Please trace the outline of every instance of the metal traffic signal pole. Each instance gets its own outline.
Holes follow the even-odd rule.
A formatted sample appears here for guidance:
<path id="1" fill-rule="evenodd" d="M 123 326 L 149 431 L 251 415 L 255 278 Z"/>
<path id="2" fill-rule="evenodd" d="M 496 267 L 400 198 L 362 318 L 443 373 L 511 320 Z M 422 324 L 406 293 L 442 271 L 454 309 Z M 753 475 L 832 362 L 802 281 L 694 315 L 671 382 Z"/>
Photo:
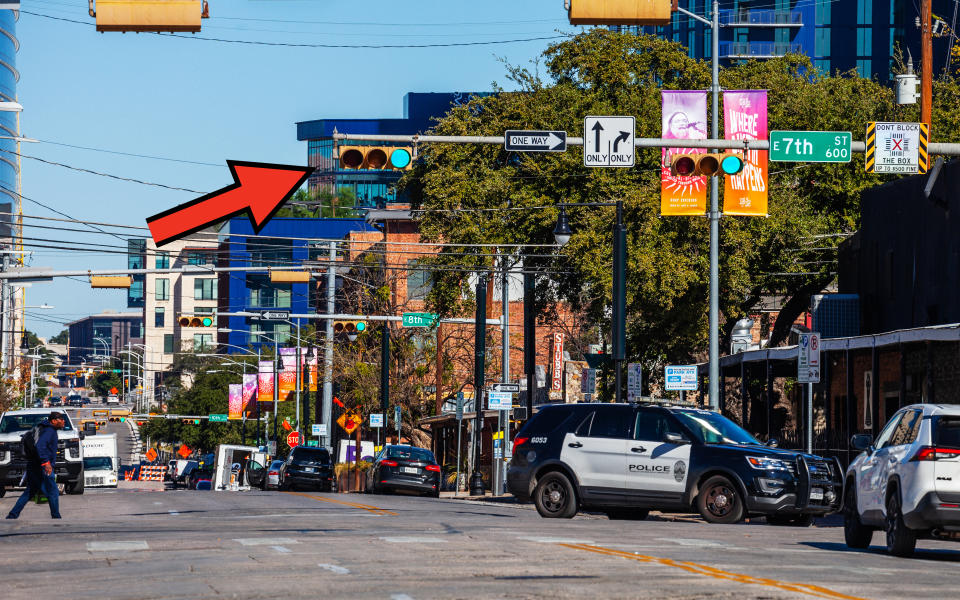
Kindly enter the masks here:
<path id="1" fill-rule="evenodd" d="M 328 448 L 332 447 L 331 441 L 333 432 L 332 413 L 333 381 L 333 358 L 334 350 L 333 319 L 329 317 L 336 312 L 335 297 L 337 247 L 336 242 L 330 242 L 330 255 L 327 276 L 327 316 L 325 324 L 324 373 L 321 423 L 326 424 L 326 432 L 321 438 L 321 445 Z"/>
<path id="2" fill-rule="evenodd" d="M 485 326 L 487 309 L 486 300 L 487 277 L 486 273 L 480 273 L 476 287 L 475 344 L 474 396 L 475 419 L 473 437 L 473 471 L 471 477 L 469 495 L 474 496 L 480 496 L 484 494 L 484 485 L 480 468 L 480 459 L 483 424 L 483 395 L 485 379 L 485 354 L 486 330 Z"/>
<path id="3" fill-rule="evenodd" d="M 718 179 L 715 175 L 710 178 L 711 191 L 709 219 L 710 223 L 709 312 L 709 384 L 708 395 L 709 405 L 712 410 L 719 410 L 719 295 L 718 291 L 719 279 L 719 228 L 720 212 L 718 194 Z M 719 0 L 713 0 L 711 17 L 712 45 L 711 61 L 712 77 L 712 99 L 711 136 L 715 141 L 719 136 L 719 82 L 718 78 L 719 30 Z"/>

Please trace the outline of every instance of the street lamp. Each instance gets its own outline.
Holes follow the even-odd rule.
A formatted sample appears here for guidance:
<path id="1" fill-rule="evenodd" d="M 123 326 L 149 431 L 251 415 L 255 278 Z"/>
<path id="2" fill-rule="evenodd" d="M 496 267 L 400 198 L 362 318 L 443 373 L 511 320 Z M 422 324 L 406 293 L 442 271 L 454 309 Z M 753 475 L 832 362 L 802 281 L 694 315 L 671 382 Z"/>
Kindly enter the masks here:
<path id="1" fill-rule="evenodd" d="M 553 234 L 558 245 L 563 246 L 569 241 L 572 235 L 566 212 L 566 207 L 579 207 L 614 206 L 616 210 L 616 219 L 613 229 L 613 287 L 612 291 L 613 301 L 611 330 L 612 346 L 612 354 L 615 370 L 615 400 L 619 403 L 623 401 L 623 365 L 625 358 L 625 316 L 626 308 L 625 285 L 626 245 L 626 228 L 623 222 L 623 202 L 619 200 L 613 202 L 581 203 L 559 203 L 560 212 Z"/>

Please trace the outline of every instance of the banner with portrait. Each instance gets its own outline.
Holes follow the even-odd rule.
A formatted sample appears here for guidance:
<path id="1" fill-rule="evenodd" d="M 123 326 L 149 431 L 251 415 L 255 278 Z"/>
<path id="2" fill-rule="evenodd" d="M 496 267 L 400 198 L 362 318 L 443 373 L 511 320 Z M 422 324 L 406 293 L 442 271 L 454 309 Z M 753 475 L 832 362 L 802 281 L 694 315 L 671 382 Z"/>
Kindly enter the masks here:
<path id="1" fill-rule="evenodd" d="M 723 203 L 723 213 L 728 215 L 761 216 L 768 216 L 768 150 L 746 150 L 744 154 L 744 167 L 740 174 L 725 176 L 725 183 Z M 767 90 L 745 90 L 743 91 L 725 91 L 723 97 L 725 140 L 768 140 L 767 107 Z"/>
<path id="2" fill-rule="evenodd" d="M 661 214 L 665 216 L 683 216 L 690 215 L 703 216 L 707 209 L 707 177 L 695 176 L 675 176 L 671 174 L 671 157 L 677 154 L 700 154 L 707 151 L 702 148 L 686 148 L 680 141 L 678 147 L 662 148 L 661 181 Z M 666 139 L 686 140 L 691 139 L 699 140 L 707 138 L 707 93 L 703 91 L 662 91 L 662 137 Z"/>

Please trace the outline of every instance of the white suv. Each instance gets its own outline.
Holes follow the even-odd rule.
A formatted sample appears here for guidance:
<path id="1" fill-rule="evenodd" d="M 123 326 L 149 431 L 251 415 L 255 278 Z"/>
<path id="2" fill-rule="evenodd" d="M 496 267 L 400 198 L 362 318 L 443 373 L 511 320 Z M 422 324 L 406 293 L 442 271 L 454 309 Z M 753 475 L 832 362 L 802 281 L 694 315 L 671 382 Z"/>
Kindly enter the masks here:
<path id="1" fill-rule="evenodd" d="M 846 544 L 853 549 L 869 547 L 875 529 L 885 529 L 887 550 L 894 555 L 907 556 L 912 554 L 918 538 L 960 540 L 960 405 L 917 404 L 902 408 L 889 421 L 874 442 L 869 434 L 854 435 L 850 443 L 862 452 L 847 469 L 844 487 L 844 523 Z"/>

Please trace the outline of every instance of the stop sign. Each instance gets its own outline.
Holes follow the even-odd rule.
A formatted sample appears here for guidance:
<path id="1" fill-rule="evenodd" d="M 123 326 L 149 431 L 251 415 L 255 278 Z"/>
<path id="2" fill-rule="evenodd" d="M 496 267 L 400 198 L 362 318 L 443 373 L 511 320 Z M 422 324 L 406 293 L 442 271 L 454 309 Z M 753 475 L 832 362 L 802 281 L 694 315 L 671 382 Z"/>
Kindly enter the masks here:
<path id="1" fill-rule="evenodd" d="M 300 437 L 300 433 L 296 431 L 291 431 L 288 435 L 286 439 L 286 443 L 292 448 L 298 446 L 301 442 Z"/>

